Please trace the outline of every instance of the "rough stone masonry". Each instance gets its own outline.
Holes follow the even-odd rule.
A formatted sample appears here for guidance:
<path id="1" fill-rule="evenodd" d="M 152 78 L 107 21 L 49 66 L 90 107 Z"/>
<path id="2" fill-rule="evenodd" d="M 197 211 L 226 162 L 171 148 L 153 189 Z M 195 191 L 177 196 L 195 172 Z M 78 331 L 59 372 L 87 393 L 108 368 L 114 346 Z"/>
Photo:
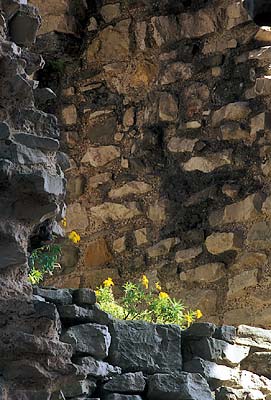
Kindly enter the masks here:
<path id="1" fill-rule="evenodd" d="M 169 0 L 75 1 L 65 0 L 56 6 L 55 1 L 32 0 L 40 9 L 44 19 L 38 34 L 37 48 L 47 60 L 47 67 L 36 74 L 43 87 L 49 86 L 58 93 L 57 100 L 43 101 L 40 105 L 44 110 L 57 112 L 61 123 L 61 145 L 71 156 L 71 166 L 67 172 L 68 186 L 67 233 L 74 229 L 83 237 L 79 248 L 68 243 L 63 246 L 62 272 L 47 283 L 62 287 L 95 287 L 110 275 L 118 286 L 130 279 L 137 279 L 144 272 L 152 282 L 161 281 L 163 288 L 192 307 L 201 308 L 207 321 L 232 324 L 245 323 L 271 327 L 270 272 L 271 209 L 270 186 L 270 88 L 271 32 L 269 27 L 261 27 L 270 12 L 268 2 L 245 2 L 233 0 L 183 1 Z"/>

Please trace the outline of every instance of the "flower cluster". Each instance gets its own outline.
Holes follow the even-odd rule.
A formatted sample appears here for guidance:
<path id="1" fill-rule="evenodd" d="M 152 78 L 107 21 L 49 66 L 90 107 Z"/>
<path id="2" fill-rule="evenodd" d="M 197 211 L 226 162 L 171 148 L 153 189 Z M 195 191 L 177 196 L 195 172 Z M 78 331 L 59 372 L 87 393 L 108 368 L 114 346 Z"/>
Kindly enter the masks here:
<path id="1" fill-rule="evenodd" d="M 75 244 L 79 243 L 81 239 L 80 235 L 77 232 L 73 231 L 68 235 L 70 236 L 68 236 L 71 241 Z"/>
<path id="2" fill-rule="evenodd" d="M 195 320 L 199 319 L 203 316 L 201 310 L 192 311 L 186 310 L 183 304 L 179 300 L 173 299 L 164 291 L 162 291 L 162 285 L 157 281 L 152 289 L 149 280 L 146 275 L 143 275 L 138 283 L 127 282 L 123 287 L 124 292 L 123 296 L 116 301 L 114 297 L 113 290 L 114 282 L 109 276 L 96 291 L 97 301 L 103 310 L 111 314 L 118 319 L 142 320 L 155 323 L 168 324 L 178 324 L 183 329 L 189 327 Z"/>

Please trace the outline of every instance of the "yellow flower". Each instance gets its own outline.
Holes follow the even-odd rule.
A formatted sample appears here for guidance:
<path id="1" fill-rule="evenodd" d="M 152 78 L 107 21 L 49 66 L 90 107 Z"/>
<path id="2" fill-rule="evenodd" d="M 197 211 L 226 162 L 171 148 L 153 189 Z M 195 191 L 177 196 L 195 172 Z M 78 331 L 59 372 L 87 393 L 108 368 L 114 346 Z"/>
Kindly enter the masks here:
<path id="1" fill-rule="evenodd" d="M 169 295 L 165 292 L 160 292 L 159 294 L 159 298 L 162 299 L 168 299 L 169 297 Z"/>
<path id="2" fill-rule="evenodd" d="M 63 227 L 66 228 L 67 226 L 67 219 L 65 218 L 64 217 L 61 221 Z"/>
<path id="3" fill-rule="evenodd" d="M 160 282 L 156 282 L 155 285 L 156 289 L 159 291 L 163 290 L 162 289 L 160 284 L 158 283 Z"/>
<path id="4" fill-rule="evenodd" d="M 202 314 L 201 310 L 197 309 L 195 313 L 196 313 L 196 318 L 198 319 L 202 318 L 203 314 Z"/>
<path id="5" fill-rule="evenodd" d="M 185 316 L 186 322 L 187 320 L 188 328 L 190 326 L 193 321 L 193 319 L 191 315 L 190 314 L 186 314 Z"/>
<path id="6" fill-rule="evenodd" d="M 146 275 L 143 275 L 141 281 L 142 284 L 147 290 L 149 286 L 149 281 Z"/>
<path id="7" fill-rule="evenodd" d="M 114 282 L 113 282 L 112 278 L 109 277 L 109 278 L 104 281 L 103 283 L 104 287 L 109 287 L 109 288 L 113 286 L 114 286 Z"/>
<path id="8" fill-rule="evenodd" d="M 80 235 L 74 231 L 73 231 L 68 235 L 70 236 L 68 236 L 71 241 L 76 244 L 77 243 L 79 243 L 81 239 Z"/>

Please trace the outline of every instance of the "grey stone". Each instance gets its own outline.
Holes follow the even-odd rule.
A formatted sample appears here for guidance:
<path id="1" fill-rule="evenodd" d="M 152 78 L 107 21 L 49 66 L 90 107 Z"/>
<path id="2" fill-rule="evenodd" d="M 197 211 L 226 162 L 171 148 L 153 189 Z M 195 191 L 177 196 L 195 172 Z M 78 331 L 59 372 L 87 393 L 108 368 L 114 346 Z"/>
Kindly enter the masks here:
<path id="1" fill-rule="evenodd" d="M 86 288 L 78 288 L 80 289 L 76 289 L 73 293 L 73 298 L 74 302 L 78 305 L 94 305 L 96 302 L 96 295 L 94 291 L 90 289 Z"/>
<path id="2" fill-rule="evenodd" d="M 243 390 L 234 389 L 229 387 L 221 387 L 216 391 L 216 395 L 215 399 L 218 400 L 243 400 L 244 398 L 247 400 L 247 397 L 243 397 L 247 395 Z"/>
<path id="3" fill-rule="evenodd" d="M 134 373 L 127 373 L 113 378 L 106 383 L 104 384 L 103 389 L 110 392 L 125 393 L 139 393 L 144 391 L 146 384 L 144 377 L 142 372 L 136 372 Z"/>
<path id="4" fill-rule="evenodd" d="M 9 30 L 12 41 L 21 46 L 29 47 L 34 43 L 36 39 L 36 35 L 41 22 L 41 20 L 37 13 L 36 8 L 28 6 L 26 7 L 21 6 L 20 10 L 14 15 L 9 24 Z"/>
<path id="5" fill-rule="evenodd" d="M 269 350 L 271 351 L 271 330 L 261 329 L 263 328 L 252 327 L 245 325 L 240 325 L 237 329 L 237 334 L 235 342 L 238 344 L 244 345 L 246 346 L 250 346 L 256 349 Z"/>
<path id="6" fill-rule="evenodd" d="M 108 394 L 105 394 L 107 395 L 103 396 L 102 400 L 142 400 L 142 397 L 138 395 L 127 395 L 123 394 L 112 393 Z"/>
<path id="7" fill-rule="evenodd" d="M 16 142 L 28 147 L 35 149 L 38 148 L 45 150 L 54 152 L 58 150 L 59 148 L 59 142 L 58 140 L 47 137 L 39 137 L 31 134 L 23 133 L 17 133 L 13 135 L 13 136 Z"/>
<path id="8" fill-rule="evenodd" d="M 38 88 L 34 91 L 34 95 L 36 102 L 37 100 L 39 104 L 44 104 L 48 101 L 55 99 L 57 97 L 55 93 L 49 88 Z"/>
<path id="9" fill-rule="evenodd" d="M 199 374 L 192 374 L 184 372 L 177 375 L 163 374 L 156 374 L 150 377 L 148 383 L 148 389 L 147 400 L 152 400 L 212 400 L 212 395 L 208 385 L 205 379 Z"/>
<path id="10" fill-rule="evenodd" d="M 95 322 L 94 319 L 94 314 L 92 310 L 77 306 L 78 305 L 71 304 L 73 305 L 64 305 L 58 306 L 58 311 L 61 318 L 64 322 L 69 324 L 72 325 L 77 323 L 90 322 Z"/>
<path id="11" fill-rule="evenodd" d="M 213 337 L 217 339 L 223 340 L 230 343 L 234 343 L 236 336 L 236 328 L 233 326 L 229 326 L 223 325 L 225 326 L 217 327 Z"/>
<path id="12" fill-rule="evenodd" d="M 194 359 L 184 363 L 183 370 L 192 373 L 198 373 L 202 375 L 206 379 L 210 385 L 212 389 L 218 388 L 222 385 L 227 385 L 235 387 L 240 387 L 239 377 L 239 373 L 238 369 L 233 369 L 229 367 L 222 365 L 218 365 L 212 362 L 204 360 L 198 357 L 194 358 Z"/>
<path id="13" fill-rule="evenodd" d="M 85 373 L 90 376 L 101 379 L 105 379 L 121 374 L 121 368 L 117 367 L 118 366 L 115 367 L 105 362 L 96 360 L 92 357 L 84 357 L 80 358 L 75 358 L 75 363 L 81 367 L 84 372 Z"/>
<path id="14" fill-rule="evenodd" d="M 199 357 L 209 361 L 213 361 L 220 364 L 222 363 L 230 366 L 234 366 L 239 364 L 243 359 L 247 357 L 250 349 L 246 346 L 233 345 L 226 342 L 222 340 L 211 338 L 202 338 L 201 340 L 193 341 L 191 344 L 191 351 L 194 357 Z"/>
<path id="15" fill-rule="evenodd" d="M 81 353 L 90 355 L 98 359 L 103 359 L 107 357 L 109 348 L 111 341 L 111 337 L 106 326 L 95 324 L 83 324 L 75 326 L 68 329 L 65 334 L 61 338 L 61 340 L 72 345 L 74 353 Z"/>
<path id="16" fill-rule="evenodd" d="M 57 162 L 60 166 L 63 171 L 65 171 L 70 168 L 71 164 L 68 155 L 62 152 L 57 152 Z"/>
<path id="17" fill-rule="evenodd" d="M 82 380 L 84 381 L 79 381 L 69 384 L 65 384 L 65 385 L 62 390 L 65 397 L 70 398 L 72 398 L 76 396 L 87 395 L 91 395 L 94 391 L 96 387 L 96 385 L 95 381 L 89 380 Z"/>
<path id="18" fill-rule="evenodd" d="M 160 325 L 137 321 L 113 321 L 110 325 L 110 332 L 112 337 L 112 341 L 108 360 L 112 365 L 116 365 L 122 368 L 124 372 L 135 372 L 140 370 L 144 373 L 166 372 L 175 371 L 180 371 L 182 367 L 181 342 L 181 331 L 179 327 L 175 325 Z"/>
<path id="19" fill-rule="evenodd" d="M 51 302 L 58 305 L 65 305 L 72 304 L 72 295 L 70 290 L 68 289 L 51 289 L 35 287 L 33 290 L 34 294 L 35 294 L 42 297 L 47 301 Z"/>
<path id="20" fill-rule="evenodd" d="M 7 139 L 10 135 L 10 130 L 8 124 L 4 122 L 0 122 L 0 139 Z"/>
<path id="21" fill-rule="evenodd" d="M 241 368 L 249 371 L 254 373 L 258 375 L 262 375 L 268 378 L 269 379 L 271 379 L 271 352 L 256 352 L 251 354 L 242 362 L 241 367 Z"/>
<path id="22" fill-rule="evenodd" d="M 39 172 L 30 174 L 18 174 L 16 178 L 16 185 L 20 185 L 22 193 L 30 193 L 41 194 L 54 195 L 58 196 L 64 194 L 65 183 L 65 179 L 58 175 L 52 175 L 47 172 L 43 171 Z"/>
<path id="23" fill-rule="evenodd" d="M 188 328 L 182 332 L 182 335 L 185 337 L 210 337 L 215 333 L 216 327 L 215 325 L 211 323 L 206 322 L 204 323 L 195 323 L 193 324 Z"/>

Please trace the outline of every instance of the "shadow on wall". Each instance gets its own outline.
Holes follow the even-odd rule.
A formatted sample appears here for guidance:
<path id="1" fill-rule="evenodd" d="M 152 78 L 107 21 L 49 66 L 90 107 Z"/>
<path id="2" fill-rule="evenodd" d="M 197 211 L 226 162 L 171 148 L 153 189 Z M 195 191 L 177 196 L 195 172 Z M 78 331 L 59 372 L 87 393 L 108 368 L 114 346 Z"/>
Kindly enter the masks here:
<path id="1" fill-rule="evenodd" d="M 271 4 L 270 0 L 245 0 L 245 5 L 254 21 L 258 26 L 271 26 Z"/>

